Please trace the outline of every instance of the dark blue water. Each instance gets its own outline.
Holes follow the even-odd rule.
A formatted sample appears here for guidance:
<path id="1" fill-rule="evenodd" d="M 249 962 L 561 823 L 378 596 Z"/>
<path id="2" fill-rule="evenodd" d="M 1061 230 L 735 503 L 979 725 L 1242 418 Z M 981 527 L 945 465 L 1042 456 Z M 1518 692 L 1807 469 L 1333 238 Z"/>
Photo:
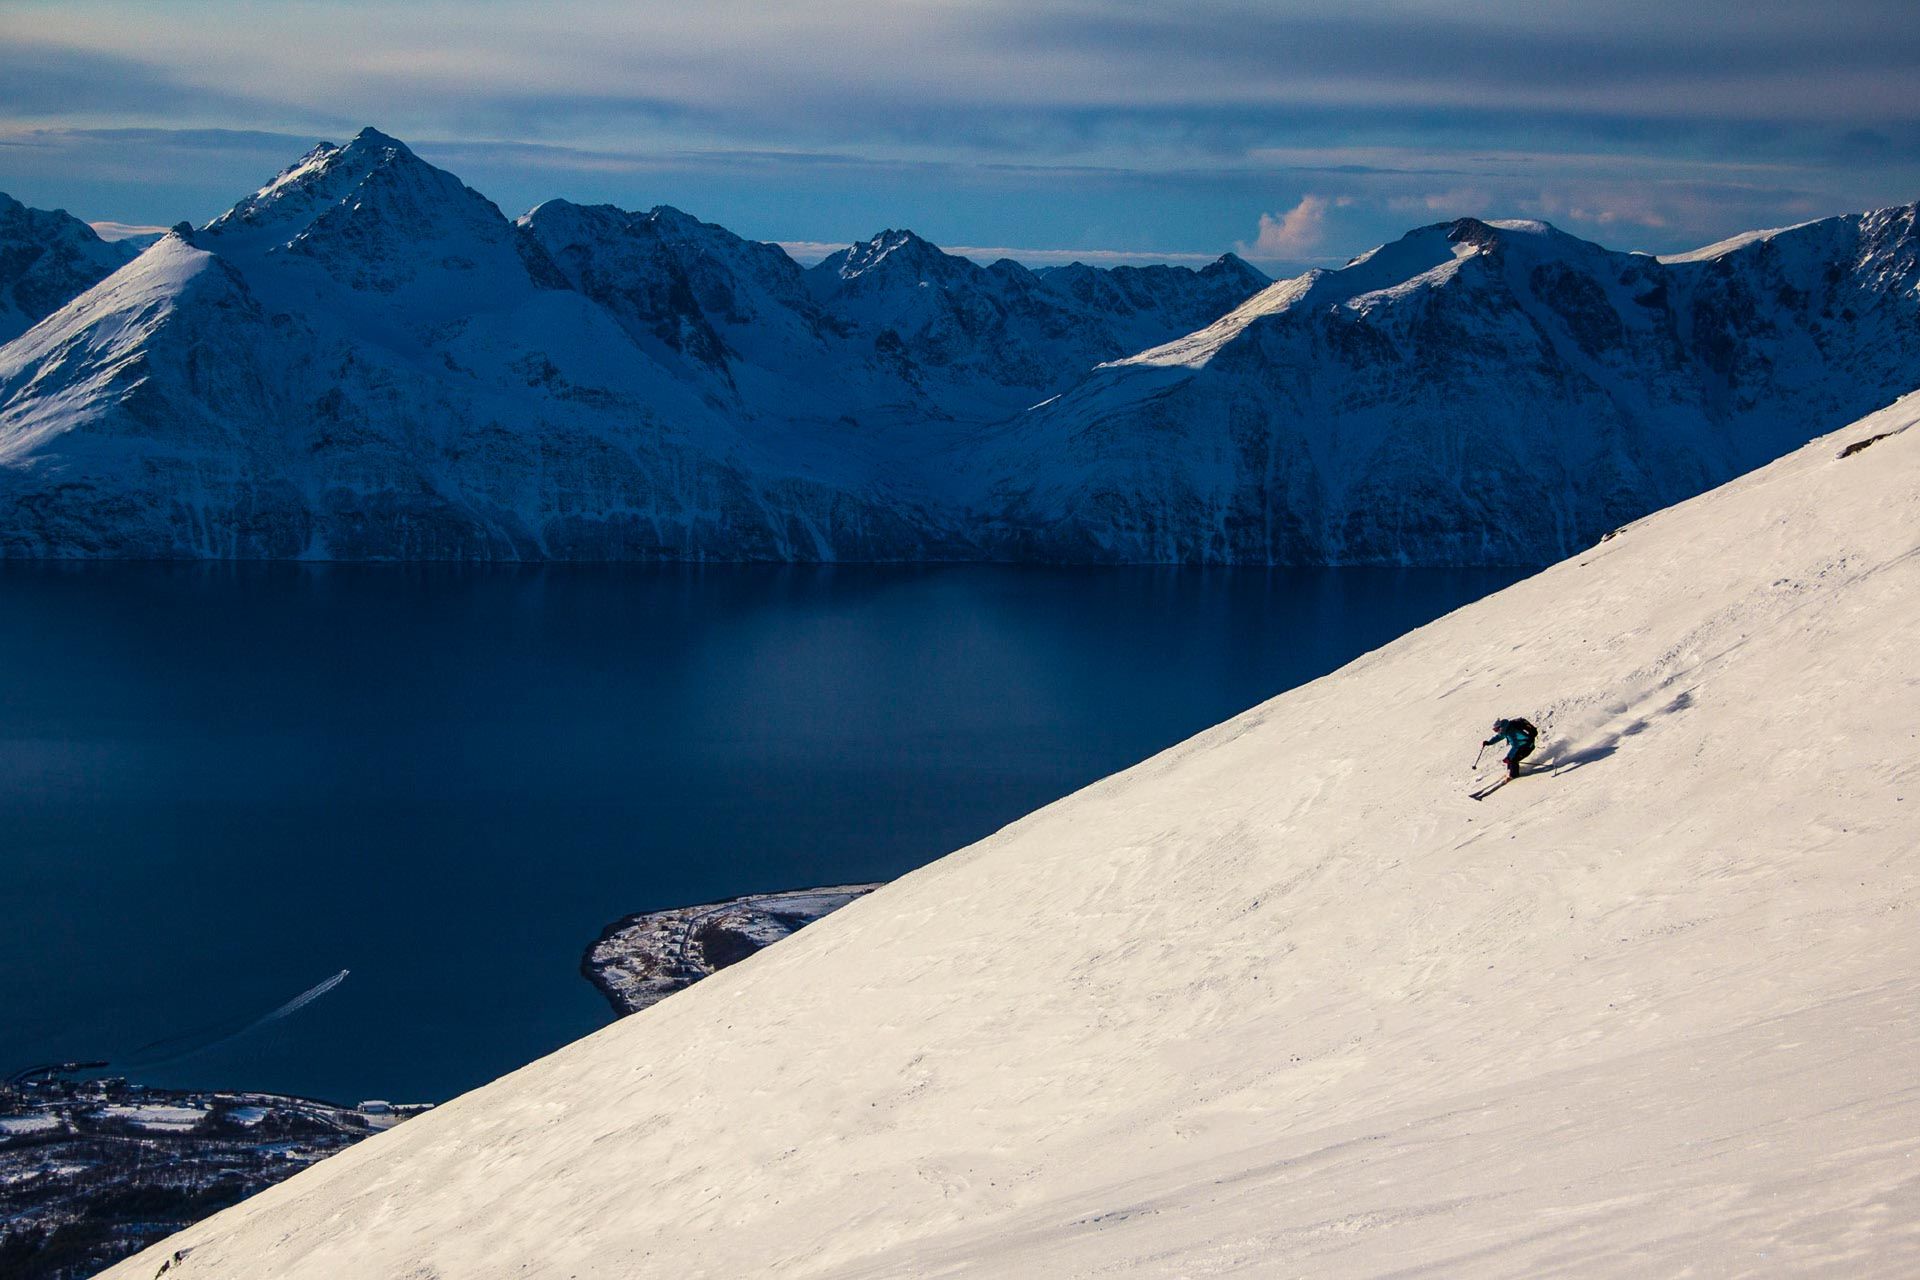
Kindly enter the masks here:
<path id="1" fill-rule="evenodd" d="M 439 1100 L 518 1066 L 608 1021 L 607 1008 L 576 967 L 603 924 L 627 913 L 752 891 L 893 877 L 1512 580 L 1511 572 L 749 568 L 706 569 L 0 565 L 0 1072 L 52 1058 L 109 1057 L 149 1084 L 281 1090 L 337 1099 Z M 351 976 L 298 1011 L 183 1059 L 167 1056 L 249 1024 L 344 968 Z"/>

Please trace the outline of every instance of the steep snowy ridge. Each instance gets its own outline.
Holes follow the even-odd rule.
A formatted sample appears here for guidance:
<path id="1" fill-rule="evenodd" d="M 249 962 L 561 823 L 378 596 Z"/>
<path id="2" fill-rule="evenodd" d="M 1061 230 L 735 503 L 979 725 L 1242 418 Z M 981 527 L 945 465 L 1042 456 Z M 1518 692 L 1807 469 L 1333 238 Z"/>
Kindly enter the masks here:
<path id="1" fill-rule="evenodd" d="M 123 243 L 103 241 L 87 224 L 61 210 L 46 211 L 31 208 L 0 192 L 0 344 L 7 343 L 133 258 L 135 250 Z"/>
<path id="2" fill-rule="evenodd" d="M 0 466 L 27 455 L 78 418 L 93 413 L 109 413 L 146 380 L 149 347 L 183 300 L 203 288 L 199 277 L 215 266 L 214 289 L 229 284 L 212 256 L 194 247 L 179 229 L 149 248 L 136 265 L 87 291 L 79 302 L 0 351 L 0 400 L 25 406 L 0 422 Z M 234 300 L 222 293 L 221 304 Z"/>
<path id="3" fill-rule="evenodd" d="M 1161 367 L 1178 366 L 1197 368 L 1207 363 L 1230 341 L 1257 319 L 1283 312 L 1308 297 L 1323 273 L 1315 270 L 1285 281 L 1277 282 L 1261 290 L 1214 322 L 1171 342 L 1147 349 L 1122 359 L 1104 363 L 1096 368 L 1116 368 L 1135 365 Z"/>
<path id="4" fill-rule="evenodd" d="M 177 1249 L 188 1280 L 733 1276 L 849 1277 L 1830 1275 L 1904 1277 L 1919 1271 L 1920 852 L 1920 685 L 1910 658 L 1920 614 L 1920 393 L 1196 737 L 898 881 L 713 979 L 322 1164 L 109 1272 L 145 1280 Z M 1546 730 L 1532 773 L 1475 802 L 1469 762 L 1491 719 L 1518 713 Z"/>
<path id="5" fill-rule="evenodd" d="M 974 507 L 1020 554 L 1060 558 L 1257 563 L 1532 563 L 1572 551 L 1616 525 L 1771 459 L 1805 439 L 1807 425 L 1844 423 L 1920 379 L 1920 239 L 1911 205 L 1734 240 L 1720 253 L 1669 260 L 1612 252 L 1539 223 L 1466 220 L 1419 229 L 1336 270 L 1276 284 L 1204 331 L 1096 370 L 1080 385 L 996 435 L 991 453 L 974 458 Z"/>

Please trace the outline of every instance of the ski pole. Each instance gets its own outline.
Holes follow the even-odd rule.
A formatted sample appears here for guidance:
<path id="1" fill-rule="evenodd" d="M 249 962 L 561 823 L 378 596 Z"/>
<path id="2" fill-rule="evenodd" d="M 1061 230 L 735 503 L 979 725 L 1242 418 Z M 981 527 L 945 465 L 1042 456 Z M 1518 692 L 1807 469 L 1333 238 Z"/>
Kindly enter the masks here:
<path id="1" fill-rule="evenodd" d="M 1484 752 L 1486 744 L 1483 743 L 1478 752 L 1473 766 L 1473 770 L 1477 770 L 1479 764 Z"/>

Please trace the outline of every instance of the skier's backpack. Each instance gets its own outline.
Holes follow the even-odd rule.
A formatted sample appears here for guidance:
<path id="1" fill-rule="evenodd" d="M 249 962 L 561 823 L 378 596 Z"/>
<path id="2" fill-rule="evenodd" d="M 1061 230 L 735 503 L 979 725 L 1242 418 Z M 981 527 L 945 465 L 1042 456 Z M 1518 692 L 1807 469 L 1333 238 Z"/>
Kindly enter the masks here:
<path id="1" fill-rule="evenodd" d="M 1540 735 L 1538 729 L 1528 720 L 1524 718 L 1515 718 L 1509 722 L 1510 728 L 1524 733 L 1530 740 L 1537 741 Z"/>

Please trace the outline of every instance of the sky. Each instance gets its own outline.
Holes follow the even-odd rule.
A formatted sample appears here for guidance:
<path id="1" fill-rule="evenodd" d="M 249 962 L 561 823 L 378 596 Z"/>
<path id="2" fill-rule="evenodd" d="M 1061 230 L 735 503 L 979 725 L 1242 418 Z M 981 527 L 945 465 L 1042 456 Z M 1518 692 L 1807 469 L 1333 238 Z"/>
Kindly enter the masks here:
<path id="1" fill-rule="evenodd" d="M 1539 217 L 1615 248 L 1673 252 L 1747 230 L 1920 199 L 1920 31 L 1909 0 L 1473 0 L 1301 3 L 1296 0 L 787 0 L 576 0 L 541 5 L 515 0 L 0 0 L 0 192 L 123 229 L 207 221 L 310 148 L 374 124 L 516 214 L 551 196 L 640 208 L 666 203 L 807 257 L 895 226 L 985 259 L 1202 262 L 1232 250 L 1271 270 L 1338 263 L 1412 227 L 1459 216 Z"/>

